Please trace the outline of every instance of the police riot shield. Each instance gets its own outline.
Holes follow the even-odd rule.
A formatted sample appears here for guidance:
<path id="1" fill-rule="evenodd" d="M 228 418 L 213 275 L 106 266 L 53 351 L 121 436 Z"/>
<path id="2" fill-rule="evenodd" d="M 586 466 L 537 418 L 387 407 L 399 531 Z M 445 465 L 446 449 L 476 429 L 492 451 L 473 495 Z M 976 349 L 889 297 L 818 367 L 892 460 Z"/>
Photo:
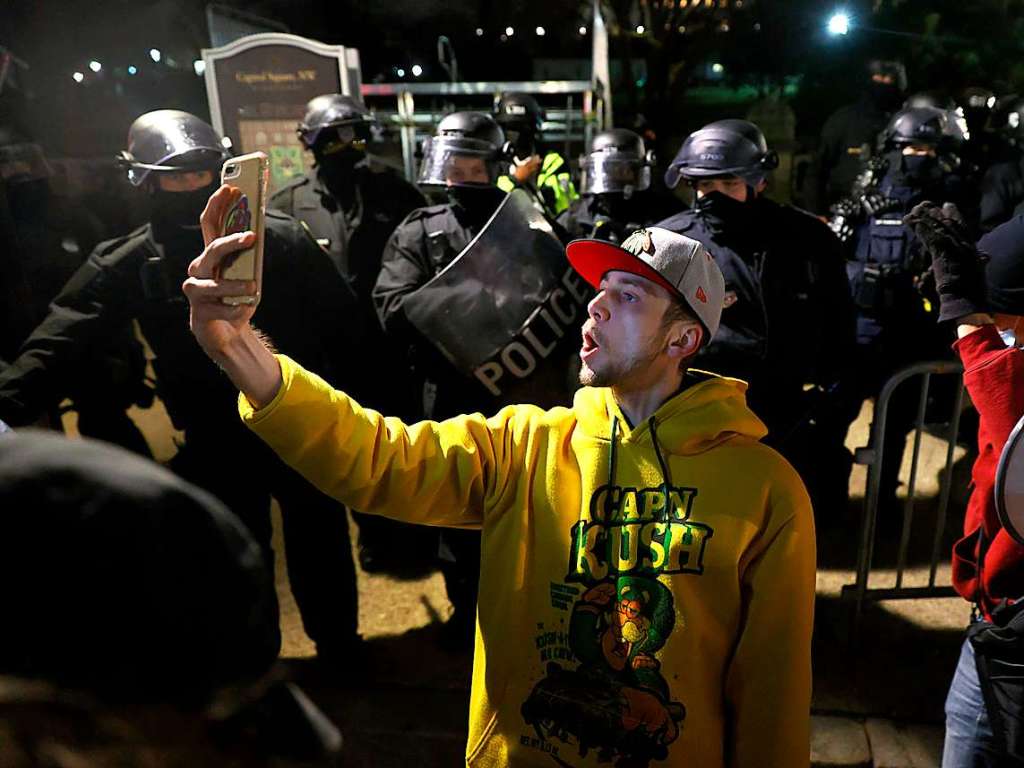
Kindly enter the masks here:
<path id="1" fill-rule="evenodd" d="M 569 403 L 576 384 L 581 325 L 591 289 L 569 264 L 549 222 L 534 207 L 527 193 L 517 189 L 509 193 L 479 234 L 443 271 L 403 301 L 407 319 L 463 374 L 479 383 L 500 405 L 523 401 L 545 407 Z"/>
<path id="2" fill-rule="evenodd" d="M 997 469 L 995 491 L 997 513 L 1002 526 L 1019 543 L 1024 545 L 1024 417 L 1022 417 L 1013 430 L 1003 450 Z"/>

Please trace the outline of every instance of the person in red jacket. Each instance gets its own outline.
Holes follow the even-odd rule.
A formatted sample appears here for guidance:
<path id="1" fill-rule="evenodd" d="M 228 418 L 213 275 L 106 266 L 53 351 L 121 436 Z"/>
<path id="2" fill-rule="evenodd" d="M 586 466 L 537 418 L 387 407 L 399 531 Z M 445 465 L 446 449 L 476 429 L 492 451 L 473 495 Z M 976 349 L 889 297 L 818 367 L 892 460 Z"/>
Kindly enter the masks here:
<path id="1" fill-rule="evenodd" d="M 976 606 L 946 702 L 946 732 L 942 768 L 985 766 L 1024 766 L 1021 748 L 1024 731 L 1024 597 L 1024 548 L 1001 526 L 995 506 L 995 478 L 1000 456 L 1012 430 L 1024 412 L 1024 217 L 1017 217 L 988 234 L 976 247 L 968 238 L 955 206 L 918 205 L 905 219 L 916 231 L 932 257 L 932 268 L 941 306 L 939 321 L 954 324 L 958 340 L 953 345 L 964 366 L 964 383 L 979 414 L 978 455 L 972 470 L 973 489 L 966 512 L 963 537 L 953 546 L 952 579 L 957 592 Z M 995 630 L 1012 658 L 1001 659 L 1019 671 L 1000 677 L 993 689 L 987 652 L 976 653 Z M 987 264 L 979 256 L 979 250 L 989 256 Z"/>

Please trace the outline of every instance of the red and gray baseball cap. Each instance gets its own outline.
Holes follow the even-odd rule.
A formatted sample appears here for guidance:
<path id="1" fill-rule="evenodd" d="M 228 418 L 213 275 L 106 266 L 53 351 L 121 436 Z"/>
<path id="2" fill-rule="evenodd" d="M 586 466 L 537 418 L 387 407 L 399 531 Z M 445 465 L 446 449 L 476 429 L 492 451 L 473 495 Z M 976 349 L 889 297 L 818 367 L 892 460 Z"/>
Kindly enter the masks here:
<path id="1" fill-rule="evenodd" d="M 652 227 L 635 231 L 619 245 L 596 239 L 583 239 L 570 242 L 565 251 L 573 268 L 592 286 L 599 289 L 602 278 L 610 271 L 622 271 L 641 276 L 662 286 L 694 315 L 705 329 L 705 344 L 709 342 L 718 329 L 725 296 L 725 282 L 721 271 L 705 247 L 698 241 L 662 228 Z"/>

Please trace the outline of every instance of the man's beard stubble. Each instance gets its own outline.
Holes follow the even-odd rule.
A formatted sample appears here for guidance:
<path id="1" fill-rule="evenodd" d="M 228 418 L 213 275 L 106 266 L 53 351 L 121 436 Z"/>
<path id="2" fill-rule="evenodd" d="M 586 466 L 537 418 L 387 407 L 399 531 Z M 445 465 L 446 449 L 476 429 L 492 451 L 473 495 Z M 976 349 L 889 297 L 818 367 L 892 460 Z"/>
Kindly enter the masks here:
<path id="1" fill-rule="evenodd" d="M 635 373 L 649 366 L 663 350 L 665 339 L 661 334 L 658 338 L 651 339 L 646 347 L 633 353 L 627 357 L 613 361 L 604 371 L 596 371 L 590 368 L 586 362 L 582 364 L 579 374 L 579 381 L 582 386 L 603 387 L 616 387 L 631 378 Z"/>

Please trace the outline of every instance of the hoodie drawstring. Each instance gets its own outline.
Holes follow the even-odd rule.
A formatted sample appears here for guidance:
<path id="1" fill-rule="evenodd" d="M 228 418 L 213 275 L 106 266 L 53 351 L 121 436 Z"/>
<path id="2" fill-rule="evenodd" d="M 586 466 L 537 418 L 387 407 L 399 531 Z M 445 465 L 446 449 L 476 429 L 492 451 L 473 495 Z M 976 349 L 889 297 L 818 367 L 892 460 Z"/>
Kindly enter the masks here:
<path id="1" fill-rule="evenodd" d="M 668 498 L 671 485 L 670 474 L 657 438 L 655 417 L 651 416 L 648 422 L 654 449 L 662 475 L 664 492 Z M 618 431 L 618 416 L 613 416 L 610 440 L 610 447 L 608 467 L 608 487 L 614 486 L 615 469 Z"/>
<path id="2" fill-rule="evenodd" d="M 617 416 L 613 416 L 611 435 L 610 440 L 611 442 L 609 458 L 608 476 L 608 486 L 612 487 L 614 483 L 617 438 L 618 430 L 618 421 Z"/>

